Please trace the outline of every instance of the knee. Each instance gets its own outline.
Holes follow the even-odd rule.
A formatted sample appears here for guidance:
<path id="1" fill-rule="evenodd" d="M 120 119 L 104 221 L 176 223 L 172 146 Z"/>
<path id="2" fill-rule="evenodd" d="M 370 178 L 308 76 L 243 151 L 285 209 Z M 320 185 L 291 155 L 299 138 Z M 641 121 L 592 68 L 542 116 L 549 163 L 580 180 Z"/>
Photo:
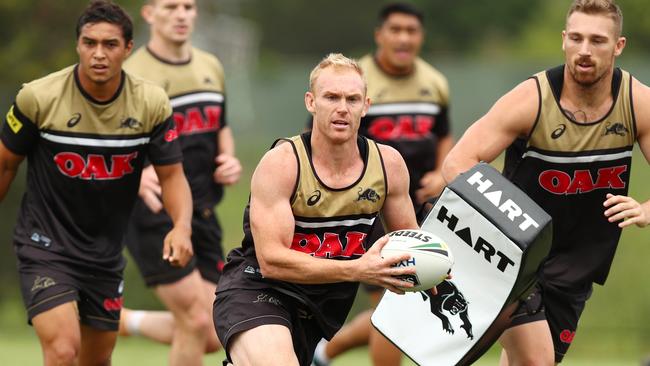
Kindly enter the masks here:
<path id="1" fill-rule="evenodd" d="M 218 352 L 222 347 L 222 346 L 219 340 L 216 335 L 217 334 L 210 334 L 207 339 L 205 352 L 207 353 L 211 353 Z"/>
<path id="2" fill-rule="evenodd" d="M 210 331 L 214 332 L 212 323 L 212 319 L 211 314 L 202 307 L 198 306 L 192 306 L 187 312 L 180 322 L 184 328 L 193 333 L 208 336 Z"/>
<path id="3" fill-rule="evenodd" d="M 72 339 L 57 339 L 44 345 L 44 352 L 46 360 L 51 361 L 51 364 L 60 365 L 71 365 L 75 364 L 80 352 L 80 341 Z"/>

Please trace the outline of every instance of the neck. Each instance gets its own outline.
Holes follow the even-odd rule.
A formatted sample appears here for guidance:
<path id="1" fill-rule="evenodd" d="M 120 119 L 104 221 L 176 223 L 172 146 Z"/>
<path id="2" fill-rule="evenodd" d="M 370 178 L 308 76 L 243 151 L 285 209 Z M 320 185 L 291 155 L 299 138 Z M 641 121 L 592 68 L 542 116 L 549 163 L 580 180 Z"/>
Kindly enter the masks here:
<path id="1" fill-rule="evenodd" d="M 110 100 L 117 92 L 122 81 L 122 76 L 121 72 L 118 76 L 111 79 L 104 83 L 97 83 L 91 80 L 82 72 L 77 67 L 77 74 L 81 88 L 91 97 L 97 101 L 102 102 Z"/>
<path id="2" fill-rule="evenodd" d="M 326 136 L 313 131 L 311 137 L 311 146 L 312 160 L 319 175 L 330 187 L 344 187 L 355 181 L 358 177 L 363 164 L 358 146 L 356 137 L 342 142 L 333 141 Z"/>
<path id="3" fill-rule="evenodd" d="M 562 99 L 567 98 L 576 107 L 589 108 L 600 107 L 612 97 L 612 92 L 611 88 L 613 76 L 613 69 L 609 70 L 601 79 L 590 85 L 583 85 L 576 82 L 570 74 L 567 67 L 565 65 L 564 74 L 564 81 L 562 89 Z"/>
<path id="4" fill-rule="evenodd" d="M 190 42 L 176 43 L 164 40 L 162 37 L 157 37 L 153 35 L 147 45 L 147 46 L 155 55 L 169 62 L 176 63 L 186 62 L 190 60 L 191 56 L 191 46 Z"/>
<path id="5" fill-rule="evenodd" d="M 414 63 L 409 65 L 408 67 L 397 67 L 389 62 L 387 58 L 379 51 L 375 55 L 375 59 L 380 69 L 387 74 L 393 76 L 404 76 L 410 74 L 413 70 L 415 66 Z"/>

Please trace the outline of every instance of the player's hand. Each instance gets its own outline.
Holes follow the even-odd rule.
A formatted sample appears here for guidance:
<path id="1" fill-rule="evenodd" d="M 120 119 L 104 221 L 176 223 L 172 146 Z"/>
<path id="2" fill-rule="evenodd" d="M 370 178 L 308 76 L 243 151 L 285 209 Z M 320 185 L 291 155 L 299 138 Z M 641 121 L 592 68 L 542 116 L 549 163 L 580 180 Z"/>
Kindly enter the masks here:
<path id="1" fill-rule="evenodd" d="M 162 192 L 158 177 L 152 164 L 143 169 L 138 193 L 148 208 L 154 213 L 159 213 L 163 207 L 161 196 Z"/>
<path id="2" fill-rule="evenodd" d="M 428 199 L 439 195 L 441 191 L 444 187 L 446 183 L 440 171 L 438 170 L 426 172 L 423 176 L 419 181 L 420 187 L 415 193 L 415 197 L 418 204 L 422 204 Z"/>
<path id="3" fill-rule="evenodd" d="M 163 260 L 168 261 L 172 266 L 184 267 L 190 260 L 193 255 L 193 250 L 191 240 L 191 232 L 190 230 L 178 227 L 174 227 L 165 237 L 163 245 Z"/>
<path id="4" fill-rule="evenodd" d="M 634 199 L 628 196 L 615 195 L 611 194 L 607 194 L 604 206 L 606 209 L 604 213 L 610 223 L 619 221 L 618 226 L 622 228 L 635 224 L 639 227 L 644 227 L 650 223 L 650 205 L 647 201 L 645 204 L 641 204 Z"/>
<path id="5" fill-rule="evenodd" d="M 357 264 L 359 281 L 362 282 L 383 287 L 394 293 L 401 294 L 406 293 L 400 288 L 406 288 L 413 287 L 412 283 L 400 279 L 395 276 L 397 276 L 415 273 L 415 267 L 393 267 L 393 265 L 411 258 L 409 254 L 393 255 L 383 258 L 381 256 L 381 250 L 388 242 L 388 237 L 386 235 L 376 241 L 373 245 L 363 256 L 356 260 Z"/>
<path id="6" fill-rule="evenodd" d="M 219 154 L 215 159 L 217 167 L 213 175 L 214 181 L 217 183 L 225 185 L 231 185 L 237 182 L 240 178 L 242 169 L 241 165 L 239 161 L 235 156 L 227 154 Z"/>

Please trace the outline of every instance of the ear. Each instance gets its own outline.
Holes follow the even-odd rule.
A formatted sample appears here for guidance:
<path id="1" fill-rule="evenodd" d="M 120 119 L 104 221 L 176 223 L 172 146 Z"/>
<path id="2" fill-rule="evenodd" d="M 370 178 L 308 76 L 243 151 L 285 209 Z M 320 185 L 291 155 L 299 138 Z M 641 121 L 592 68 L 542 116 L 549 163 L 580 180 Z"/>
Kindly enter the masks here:
<path id="1" fill-rule="evenodd" d="M 143 5 L 140 13 L 142 17 L 147 23 L 151 25 L 153 21 L 153 7 L 150 3 L 146 3 L 148 4 Z"/>
<path id="2" fill-rule="evenodd" d="M 621 55 L 626 44 L 626 38 L 624 37 L 619 37 L 616 43 L 614 54 L 615 56 L 619 56 Z"/>
<path id="3" fill-rule="evenodd" d="M 310 113 L 314 114 L 315 112 L 315 97 L 313 93 L 309 91 L 308 90 L 305 94 L 304 99 L 306 108 Z"/>
<path id="4" fill-rule="evenodd" d="M 566 37 L 566 30 L 563 30 L 561 34 L 562 38 L 562 51 L 566 51 L 566 47 L 565 43 Z"/>
<path id="5" fill-rule="evenodd" d="M 131 53 L 133 49 L 134 45 L 134 41 L 132 40 L 130 40 L 126 45 L 126 57 L 128 57 Z"/>
<path id="6" fill-rule="evenodd" d="M 361 115 L 361 117 L 364 117 L 367 113 L 368 110 L 371 103 L 370 97 L 365 96 L 364 105 Z"/>

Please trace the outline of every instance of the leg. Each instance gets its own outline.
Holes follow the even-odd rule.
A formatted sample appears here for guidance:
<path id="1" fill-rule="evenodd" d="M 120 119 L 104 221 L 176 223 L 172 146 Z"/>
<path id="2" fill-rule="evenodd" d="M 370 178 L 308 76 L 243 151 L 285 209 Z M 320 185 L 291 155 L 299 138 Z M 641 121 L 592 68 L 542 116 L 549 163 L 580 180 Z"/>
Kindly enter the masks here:
<path id="1" fill-rule="evenodd" d="M 191 274 L 172 284 L 161 285 L 156 288 L 156 292 L 160 299 L 171 312 L 174 318 L 173 327 L 173 339 L 170 354 L 170 365 L 201 365 L 208 333 L 211 329 L 210 324 L 210 314 L 205 310 L 206 299 L 209 295 L 203 293 L 203 283 L 198 271 L 193 271 Z"/>
<path id="2" fill-rule="evenodd" d="M 286 326 L 274 324 L 269 324 L 256 327 L 242 332 L 234 336 L 229 344 L 229 353 L 233 364 L 239 366 L 259 365 L 280 366 L 284 366 L 299 365 L 298 360 L 293 348 L 293 343 L 290 331 Z"/>
<path id="3" fill-rule="evenodd" d="M 205 297 L 204 308 L 210 318 L 213 310 L 213 305 L 215 297 L 215 293 L 217 288 L 216 284 L 210 281 L 203 279 L 203 285 Z M 220 350 L 222 346 L 217 336 L 214 324 L 215 322 L 209 321 L 208 331 L 205 352 L 210 353 L 216 352 Z"/>
<path id="4" fill-rule="evenodd" d="M 81 344 L 81 335 L 75 302 L 68 302 L 52 308 L 37 315 L 32 318 L 32 323 L 41 344 L 44 360 L 44 365 L 75 365 L 80 352 Z"/>
<path id="5" fill-rule="evenodd" d="M 122 311 L 119 326 L 119 336 L 140 335 L 160 343 L 167 344 L 172 344 L 174 325 L 174 316 L 168 311 L 150 311 L 134 310 L 123 308 Z"/>
<path id="6" fill-rule="evenodd" d="M 400 365 L 402 356 L 401 351 L 375 328 L 369 323 L 370 330 L 369 345 L 369 349 L 373 365 L 378 366 L 385 366 Z M 374 309 L 379 302 L 384 291 L 372 293 L 371 300 Z"/>
<path id="7" fill-rule="evenodd" d="M 81 325 L 81 350 L 79 358 L 79 365 L 84 366 L 107 366 L 111 364 L 111 356 L 116 342 L 117 332 L 113 331 L 100 330 L 92 328 L 86 325 Z"/>
<path id="8" fill-rule="evenodd" d="M 501 357 L 501 366 L 506 361 L 505 365 L 512 366 L 541 365 L 554 365 L 555 361 L 553 342 L 547 321 L 543 320 L 518 325 L 510 328 L 503 333 L 499 340 L 505 351 Z"/>

